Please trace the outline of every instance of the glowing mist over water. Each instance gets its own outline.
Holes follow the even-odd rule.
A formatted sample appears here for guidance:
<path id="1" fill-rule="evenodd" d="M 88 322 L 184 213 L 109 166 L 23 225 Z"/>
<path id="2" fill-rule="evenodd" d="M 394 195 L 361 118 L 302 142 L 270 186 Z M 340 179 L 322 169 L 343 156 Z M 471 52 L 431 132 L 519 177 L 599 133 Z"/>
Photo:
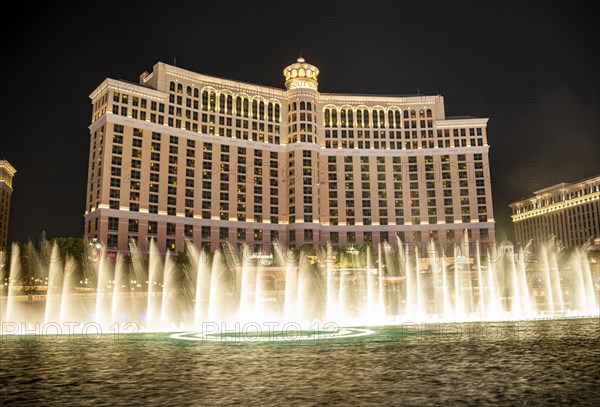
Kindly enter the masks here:
<path id="1" fill-rule="evenodd" d="M 451 253 L 440 252 L 432 242 L 422 253 L 398 241 L 398 251 L 394 253 L 387 243 L 370 248 L 334 250 L 330 245 L 314 253 L 290 250 L 275 242 L 274 256 L 251 252 L 247 246 L 237 252 L 228 247 L 211 254 L 200 251 L 188 242 L 185 260 L 170 254 L 161 255 L 152 241 L 148 253 L 142 253 L 132 244 L 130 257 L 120 254 L 113 258 L 103 251 L 97 261 L 88 263 L 82 273 L 94 283 L 87 288 L 73 259 L 66 257 L 62 261 L 57 246 L 51 248 L 50 260 L 40 261 L 38 268 L 46 273 L 47 287 L 43 292 L 29 297 L 22 292 L 26 284 L 17 247 L 12 252 L 5 289 L 0 292 L 0 323 L 36 324 L 90 322 L 106 327 L 132 322 L 145 331 L 198 330 L 204 322 L 295 322 L 305 327 L 315 321 L 349 326 L 426 321 L 453 321 L 517 319 L 569 315 L 597 315 L 599 306 L 599 285 L 583 248 L 566 255 L 551 242 L 543 246 L 535 256 L 529 256 L 529 248 L 520 248 L 515 255 L 512 245 L 501 245 L 496 251 L 486 250 L 477 242 L 470 244 L 465 234 L 462 242 L 451 248 Z"/>

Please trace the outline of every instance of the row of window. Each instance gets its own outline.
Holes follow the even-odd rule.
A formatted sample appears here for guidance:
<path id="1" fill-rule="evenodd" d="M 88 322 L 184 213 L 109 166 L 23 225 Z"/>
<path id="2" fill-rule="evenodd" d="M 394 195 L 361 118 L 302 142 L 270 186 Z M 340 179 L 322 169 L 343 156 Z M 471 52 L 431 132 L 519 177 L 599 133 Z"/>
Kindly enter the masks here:
<path id="1" fill-rule="evenodd" d="M 350 231 L 346 232 L 330 232 L 329 241 L 334 244 L 344 242 L 349 244 L 356 243 L 372 243 L 376 235 L 380 242 L 389 241 L 390 236 L 398 238 L 402 241 L 406 241 L 407 237 L 411 238 L 413 242 L 420 242 L 425 238 L 436 241 L 440 238 L 440 233 L 434 230 L 427 232 L 418 231 L 408 232 L 390 232 L 386 231 L 376 232 L 369 231 L 359 232 Z M 262 241 L 267 236 L 271 242 L 280 238 L 279 231 L 272 230 L 267 232 L 259 229 L 254 229 L 249 232 L 244 228 L 234 228 L 221 227 L 217 228 L 219 240 L 229 241 L 233 235 L 237 241 L 245 242 L 249 237 L 253 237 L 255 241 Z M 314 243 L 317 236 L 313 229 L 305 229 L 301 231 L 289 230 L 289 243 L 292 245 L 300 239 L 305 243 Z M 176 228 L 175 224 L 168 223 L 166 229 L 167 234 L 166 245 L 167 250 L 174 251 Z M 138 226 L 138 220 L 129 220 L 129 232 L 135 235 L 128 235 L 128 239 L 137 240 Z M 118 234 L 108 233 L 107 248 L 116 249 L 119 245 Z M 201 226 L 201 239 L 212 239 L 212 228 L 208 226 Z M 148 224 L 148 237 L 157 235 L 157 223 L 151 220 Z M 446 240 L 453 241 L 458 235 L 454 230 L 449 230 L 442 233 Z M 478 229 L 480 240 L 485 241 L 489 239 L 489 232 L 487 228 Z M 184 236 L 190 239 L 194 238 L 192 225 L 186 225 L 184 229 Z M 118 218 L 109 218 L 109 226 L 113 226 L 112 232 L 118 231 Z M 203 242 L 202 246 L 206 250 L 210 250 L 210 242 Z M 472 238 L 473 229 L 468 229 L 469 238 Z M 462 233 L 458 232 L 459 239 Z"/>
<path id="2" fill-rule="evenodd" d="M 397 131 L 373 130 L 374 131 L 366 130 L 325 130 L 325 138 L 328 139 L 330 138 L 335 139 L 339 138 L 344 139 L 348 138 L 349 139 L 355 138 L 362 139 L 371 139 L 371 133 L 374 139 L 396 139 L 401 140 L 404 132 L 404 139 L 409 140 L 418 138 L 419 134 L 421 139 L 428 138 L 434 139 L 434 130 L 428 130 Z M 452 136 L 455 138 L 467 138 L 466 128 L 461 128 L 459 129 L 453 129 Z M 469 137 L 472 138 L 476 137 L 481 138 L 482 136 L 482 128 L 469 128 Z M 437 139 L 450 138 L 450 133 L 449 129 L 437 130 Z"/>
<path id="3" fill-rule="evenodd" d="M 342 149 L 384 149 L 407 150 L 444 148 L 461 147 L 483 146 L 483 139 L 478 139 L 476 143 L 475 140 L 471 140 L 471 144 L 467 144 L 467 140 L 464 139 L 460 141 L 455 139 L 452 145 L 449 140 L 438 140 L 436 144 L 433 140 L 425 141 L 408 141 L 403 144 L 401 141 L 396 142 L 392 141 L 384 141 L 356 140 L 344 140 L 340 141 L 336 140 L 325 140 L 325 148 Z M 296 138 L 290 138 L 290 142 L 296 141 Z M 309 138 L 305 138 L 310 142 Z M 305 141 L 303 137 L 302 141 Z"/>
<path id="4" fill-rule="evenodd" d="M 260 99 L 252 98 L 252 103 L 249 96 L 243 95 L 235 95 L 210 89 L 203 89 L 201 93 L 202 110 L 217 111 L 217 100 L 218 102 L 218 111 L 227 114 L 235 114 L 239 116 L 248 117 L 249 112 L 251 112 L 253 118 L 265 119 L 265 106 L 267 113 L 266 118 L 270 121 L 281 122 L 281 108 L 279 102 L 267 101 Z M 183 94 L 183 84 L 171 81 L 169 87 L 170 92 L 178 94 Z M 199 89 L 186 86 L 186 95 L 198 99 L 200 95 Z M 181 104 L 179 101 L 182 96 L 178 96 L 177 104 Z M 234 98 L 235 100 L 235 111 L 233 110 Z M 252 104 L 252 109 L 250 110 L 250 104 Z"/>
<path id="5" fill-rule="evenodd" d="M 587 195 L 600 192 L 600 184 L 587 186 L 579 190 L 566 193 L 564 192 L 560 192 L 548 197 L 541 197 L 537 198 L 531 203 L 513 208 L 513 214 L 517 214 L 551 205 Z"/>
<path id="6" fill-rule="evenodd" d="M 335 108 L 325 107 L 323 115 L 323 123 L 325 127 L 351 127 L 366 128 L 370 127 L 377 128 L 402 128 L 402 111 L 396 107 L 392 107 L 387 109 L 381 108 L 374 108 L 370 109 L 366 107 L 362 108 Z M 428 120 L 421 120 L 421 127 L 433 127 L 432 109 L 421 109 L 419 112 L 419 118 L 431 118 Z M 410 127 L 408 119 L 416 118 L 416 112 L 413 108 L 409 110 L 404 110 L 403 118 L 405 119 L 404 123 L 404 127 Z M 386 109 L 387 111 L 387 123 L 386 120 Z M 414 120 L 415 125 L 416 127 L 416 120 Z"/>

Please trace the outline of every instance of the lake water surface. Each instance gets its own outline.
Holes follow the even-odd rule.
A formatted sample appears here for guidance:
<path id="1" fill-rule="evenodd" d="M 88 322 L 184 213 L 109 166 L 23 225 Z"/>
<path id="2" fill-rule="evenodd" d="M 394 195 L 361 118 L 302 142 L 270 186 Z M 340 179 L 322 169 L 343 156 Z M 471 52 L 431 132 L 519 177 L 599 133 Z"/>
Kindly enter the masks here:
<path id="1" fill-rule="evenodd" d="M 390 327 L 365 327 L 373 332 L 364 336 L 256 342 L 252 337 L 239 336 L 233 340 L 181 340 L 168 333 L 89 336 L 7 336 L 0 338 L 0 405 L 157 405 L 416 405 L 598 405 L 600 398 L 600 320 L 595 318 L 526 322 L 483 323 L 432 325 L 405 325 Z M 191 334 L 183 337 L 199 339 Z"/>

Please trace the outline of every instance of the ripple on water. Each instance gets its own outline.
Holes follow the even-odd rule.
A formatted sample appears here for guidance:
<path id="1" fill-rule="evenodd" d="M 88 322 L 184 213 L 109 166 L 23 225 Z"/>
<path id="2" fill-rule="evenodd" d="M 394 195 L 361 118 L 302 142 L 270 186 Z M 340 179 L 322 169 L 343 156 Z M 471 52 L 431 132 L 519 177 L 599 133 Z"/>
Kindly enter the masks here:
<path id="1" fill-rule="evenodd" d="M 332 340 L 259 343 L 227 343 L 215 341 L 186 341 L 171 339 L 169 334 L 140 334 L 126 340 L 115 341 L 113 337 L 104 337 L 97 341 L 79 338 L 46 340 L 42 338 L 34 343 L 16 339 L 0 340 L 0 404 L 30 405 L 35 404 L 134 404 L 228 405 L 239 404 L 262 405 L 302 404 L 361 405 L 460 405 L 519 404 L 596 405 L 600 380 L 600 335 L 596 319 L 585 322 L 564 320 L 535 322 L 535 334 L 521 337 L 471 338 L 463 336 L 408 335 L 399 328 L 368 328 L 374 333 L 360 337 L 337 338 Z"/>

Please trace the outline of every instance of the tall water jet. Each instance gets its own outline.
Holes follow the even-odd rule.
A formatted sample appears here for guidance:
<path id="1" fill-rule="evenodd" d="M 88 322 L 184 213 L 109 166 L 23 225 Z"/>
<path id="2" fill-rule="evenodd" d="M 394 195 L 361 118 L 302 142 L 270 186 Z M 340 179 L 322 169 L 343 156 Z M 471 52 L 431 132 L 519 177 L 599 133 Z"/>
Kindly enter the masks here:
<path id="1" fill-rule="evenodd" d="M 456 316 L 461 316 L 465 314 L 464 309 L 462 296 L 462 292 L 460 271 L 461 255 L 456 245 L 454 245 L 454 311 Z"/>
<path id="2" fill-rule="evenodd" d="M 380 316 L 385 316 L 386 312 L 386 309 L 384 295 L 384 268 L 382 252 L 382 246 L 380 243 L 378 246 L 378 283 L 377 287 L 378 301 L 378 312 Z"/>
<path id="3" fill-rule="evenodd" d="M 432 239 L 429 244 L 429 248 L 428 257 L 430 261 L 431 275 L 431 280 L 432 300 L 433 300 L 432 313 L 437 319 L 444 315 L 447 297 L 444 288 L 445 282 L 443 281 L 445 272 L 442 271 L 443 267 L 440 263 L 444 262 L 443 256 L 438 254 L 435 243 Z"/>
<path id="4" fill-rule="evenodd" d="M 521 294 L 520 285 L 515 257 L 512 252 L 508 260 L 510 269 L 511 277 L 512 290 L 511 291 L 512 298 L 511 305 L 511 311 L 512 315 L 518 315 L 522 312 L 521 303 Z"/>
<path id="5" fill-rule="evenodd" d="M 558 250 L 553 250 L 549 253 L 547 250 L 545 254 L 549 257 L 548 262 L 550 266 L 550 270 L 552 274 L 552 292 L 555 297 L 558 298 L 558 303 L 559 309 L 561 313 L 565 311 L 565 304 L 563 296 L 562 284 L 561 281 L 562 279 L 558 271 L 558 261 L 557 256 Z M 553 240 L 553 244 L 555 248 L 558 246 L 554 238 Z"/>
<path id="6" fill-rule="evenodd" d="M 124 257 L 120 252 L 117 256 L 114 270 L 114 274 L 112 288 L 111 315 L 111 319 L 110 321 L 111 325 L 118 322 L 122 319 L 119 313 L 122 308 L 121 303 L 121 298 L 120 293 L 128 291 L 127 286 L 126 270 L 127 270 Z"/>
<path id="7" fill-rule="evenodd" d="M 306 323 L 307 315 L 306 309 L 307 303 L 307 292 L 309 276 L 309 264 L 307 256 L 303 253 L 300 253 L 298 260 L 297 285 L 296 292 L 296 303 L 295 307 L 296 311 L 295 318 L 295 322 L 302 324 Z"/>
<path id="8" fill-rule="evenodd" d="M 256 278 L 252 270 L 252 254 L 248 246 L 244 244 L 242 247 L 241 270 L 241 283 L 239 305 L 239 317 L 243 320 L 248 321 L 252 318 L 253 310 L 251 298 L 253 296 L 256 283 L 252 281 Z"/>
<path id="9" fill-rule="evenodd" d="M 326 248 L 327 252 L 326 263 L 325 262 L 326 272 L 326 318 L 328 323 L 334 321 L 335 313 L 336 306 L 334 298 L 335 294 L 334 275 L 334 268 L 333 249 L 329 243 Z M 286 288 L 286 296 L 288 292 Z M 286 270 L 286 277 L 287 275 L 287 268 Z M 287 288 L 287 279 L 286 281 L 286 286 Z"/>
<path id="10" fill-rule="evenodd" d="M 383 250 L 383 257 L 385 260 L 385 270 L 384 274 L 386 278 L 384 282 L 385 297 L 384 301 L 385 305 L 385 314 L 391 322 L 392 318 L 397 318 L 400 313 L 399 290 L 400 280 L 401 280 L 400 271 L 396 263 L 398 258 L 387 241 L 382 244 Z"/>
<path id="11" fill-rule="evenodd" d="M 177 296 L 176 289 L 176 275 L 177 269 L 170 252 L 167 252 L 164 262 L 164 266 L 162 290 L 160 321 L 160 330 L 169 330 L 177 327 L 179 321 L 176 321 L 172 311 L 173 305 L 172 303 L 176 300 Z"/>
<path id="12" fill-rule="evenodd" d="M 577 248 L 574 252 L 569 260 L 570 266 L 572 270 L 572 274 L 570 283 L 571 297 L 571 309 L 576 309 L 581 310 L 584 312 L 592 312 L 597 308 L 591 275 L 592 275 L 588 262 L 584 261 L 586 255 L 581 249 Z"/>
<path id="13" fill-rule="evenodd" d="M 473 282 L 471 268 L 471 253 L 470 246 L 471 242 L 469 238 L 468 230 L 464 229 L 461 251 L 461 273 L 465 276 L 461 276 L 462 280 L 463 290 L 462 288 L 464 311 L 465 313 L 472 314 L 475 309 L 474 305 L 473 286 Z"/>
<path id="14" fill-rule="evenodd" d="M 210 267 L 208 255 L 202 250 L 196 257 L 196 285 L 194 311 L 194 323 L 196 328 L 200 327 L 202 323 L 206 321 L 208 316 L 208 308 L 210 284 Z"/>
<path id="15" fill-rule="evenodd" d="M 22 289 L 24 283 L 22 280 L 20 260 L 20 248 L 16 243 L 12 243 L 12 253 L 10 261 L 9 273 L 7 289 L 8 289 L 7 296 L 6 314 L 5 321 L 10 322 L 14 322 L 18 321 L 17 316 L 17 310 L 14 308 L 18 308 L 16 302 L 19 295 L 18 289 Z"/>
<path id="16" fill-rule="evenodd" d="M 404 285 L 406 285 L 406 273 L 403 267 L 405 258 L 403 247 L 404 247 L 400 238 L 398 236 L 396 237 L 398 250 L 397 253 L 397 274 L 399 283 L 403 281 L 402 279 L 404 278 Z M 400 286 L 396 291 L 396 295 L 397 307 L 396 315 L 406 314 L 406 299 Z M 404 308 L 402 305 L 404 301 Z"/>
<path id="17" fill-rule="evenodd" d="M 337 304 L 337 320 L 341 321 L 345 321 L 346 308 L 345 289 L 346 271 L 342 270 L 338 270 L 339 282 L 338 292 L 337 299 L 338 299 Z"/>
<path id="18" fill-rule="evenodd" d="M 556 239 L 552 237 L 552 245 L 554 249 L 550 254 L 547 250 L 545 254 L 549 257 L 548 262 L 550 270 L 552 277 L 552 288 L 553 296 L 557 297 L 559 310 L 561 313 L 565 311 L 561 279 L 558 268 L 557 255 L 558 250 Z"/>
<path id="19" fill-rule="evenodd" d="M 157 330 L 160 326 L 160 315 L 162 302 L 159 294 L 162 294 L 162 289 L 161 285 L 162 279 L 162 265 L 160 255 L 157 250 L 156 245 L 154 240 L 151 240 L 149 245 L 148 276 L 148 288 L 146 314 L 146 329 L 151 330 Z"/>
<path id="20" fill-rule="evenodd" d="M 479 312 L 481 316 L 485 315 L 486 310 L 485 309 L 485 299 L 486 299 L 484 286 L 484 282 L 482 270 L 481 259 L 481 252 L 480 243 L 478 240 L 476 243 L 476 265 L 478 281 L 478 290 L 479 302 L 478 306 Z"/>
<path id="21" fill-rule="evenodd" d="M 58 245 L 54 243 L 50 256 L 48 266 L 48 272 L 47 289 L 44 322 L 45 326 L 50 323 L 59 321 L 61 314 L 61 297 L 63 285 L 63 267 L 59 252 Z"/>
<path id="22" fill-rule="evenodd" d="M 62 325 L 66 322 L 71 322 L 78 319 L 77 315 L 70 314 L 79 307 L 73 306 L 77 298 L 73 298 L 77 267 L 75 260 L 70 256 L 66 256 L 65 262 L 65 266 L 62 283 L 60 311 L 60 324 Z"/>
<path id="23" fill-rule="evenodd" d="M 410 263 L 410 256 L 408 244 L 407 243 L 405 251 L 405 277 L 406 285 L 405 283 L 406 291 L 406 315 L 410 318 L 414 318 L 415 314 L 417 308 L 415 303 L 416 299 L 415 288 L 416 290 L 415 278 L 413 275 L 413 270 Z"/>
<path id="24" fill-rule="evenodd" d="M 105 322 L 105 317 L 104 306 L 103 302 L 107 296 L 107 292 L 110 278 L 106 259 L 106 255 L 103 249 L 98 261 L 97 272 L 96 304 L 95 305 L 95 320 L 100 326 L 104 326 Z"/>
<path id="25" fill-rule="evenodd" d="M 127 305 L 130 311 L 129 321 L 134 316 L 140 319 L 145 324 L 147 301 L 147 289 L 146 282 L 148 278 L 147 269 L 148 271 L 148 265 L 134 240 L 132 239 L 129 244 L 130 248 L 130 261 L 129 272 L 131 287 L 130 286 L 131 291 L 129 296 L 129 300 Z"/>
<path id="26" fill-rule="evenodd" d="M 541 245 L 540 255 L 542 259 L 545 291 L 547 300 L 545 310 L 548 312 L 564 312 L 564 306 L 560 276 L 558 272 L 558 266 L 556 256 L 554 252 L 549 252 L 548 248 L 550 247 L 556 250 L 557 248 L 554 239 L 550 238 L 547 243 Z"/>
<path id="27" fill-rule="evenodd" d="M 375 288 L 375 277 L 373 267 L 371 262 L 370 249 L 371 248 L 367 247 L 366 264 L 366 268 L 365 272 L 366 276 L 366 285 L 365 289 L 366 293 L 366 307 L 364 308 L 363 317 L 371 317 L 376 314 L 377 310 L 375 301 L 377 297 L 377 292 Z"/>
<path id="28" fill-rule="evenodd" d="M 260 252 L 255 260 L 255 269 L 254 273 L 255 277 L 254 294 L 254 304 L 253 321 L 264 321 L 266 316 L 265 314 L 266 312 L 264 305 L 266 299 L 263 293 L 264 285 L 263 280 L 265 277 L 263 271 L 263 266 L 260 257 Z"/>
<path id="29" fill-rule="evenodd" d="M 293 321 L 296 312 L 295 308 L 296 302 L 297 276 L 297 271 L 291 251 L 287 249 L 277 241 L 274 242 L 275 257 L 275 261 L 282 265 L 284 270 L 284 276 L 285 280 L 283 298 L 283 321 Z"/>
<path id="30" fill-rule="evenodd" d="M 424 284 L 422 280 L 422 271 L 420 268 L 420 258 L 418 248 L 419 247 L 415 246 L 415 263 L 416 285 L 416 314 L 419 321 L 424 319 L 425 313 L 425 305 L 424 303 L 425 299 L 424 288 Z"/>
<path id="31" fill-rule="evenodd" d="M 525 258 L 525 250 L 520 246 L 518 253 L 517 265 L 518 269 L 517 277 L 522 300 L 521 305 L 522 312 L 526 315 L 531 315 L 533 310 L 532 309 L 532 303 L 530 295 L 530 291 L 528 286 L 527 277 Z"/>
<path id="32" fill-rule="evenodd" d="M 449 318 L 453 313 L 452 306 L 450 300 L 450 286 L 448 277 L 446 256 L 445 253 L 442 253 L 441 265 L 442 279 L 442 285 L 443 307 L 443 314 L 445 318 Z"/>
<path id="33" fill-rule="evenodd" d="M 580 270 L 581 278 L 583 285 L 583 290 L 582 290 L 585 294 L 586 302 L 584 308 L 585 312 L 592 313 L 596 313 L 600 309 L 600 305 L 594 289 L 594 284 L 592 278 L 592 273 L 590 263 L 587 259 L 585 253 L 578 249 L 577 264 Z"/>
<path id="34" fill-rule="evenodd" d="M 221 249 L 214 252 L 213 262 L 213 266 L 211 270 L 209 302 L 208 319 L 211 323 L 225 317 L 220 311 L 223 309 L 222 304 L 223 284 L 221 284 L 221 279 L 224 272 L 223 268 L 225 263 Z"/>
<path id="35" fill-rule="evenodd" d="M 504 249 L 500 248 L 499 254 L 497 250 L 494 257 L 488 249 L 487 255 L 488 262 L 487 275 L 487 283 L 488 287 L 487 294 L 488 301 L 487 314 L 492 319 L 498 319 L 502 313 L 502 306 L 499 293 L 496 264 L 497 265 Z"/>

